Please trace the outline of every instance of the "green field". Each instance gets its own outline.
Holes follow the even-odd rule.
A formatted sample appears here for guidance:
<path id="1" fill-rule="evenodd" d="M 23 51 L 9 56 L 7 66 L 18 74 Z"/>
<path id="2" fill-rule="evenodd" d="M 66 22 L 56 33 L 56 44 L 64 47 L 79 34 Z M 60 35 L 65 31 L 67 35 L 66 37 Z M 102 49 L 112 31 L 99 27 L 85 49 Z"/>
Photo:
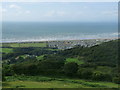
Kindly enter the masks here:
<path id="1" fill-rule="evenodd" d="M 82 88 L 83 86 L 79 84 L 65 83 L 59 81 L 55 81 L 43 82 L 38 82 L 24 81 L 17 81 L 13 82 L 7 82 L 7 87 L 6 85 L 5 87 L 3 86 L 3 88 L 15 88 L 19 87 L 24 88 Z M 6 83 L 3 83 L 3 85 L 6 84 Z"/>
<path id="2" fill-rule="evenodd" d="M 37 56 L 37 60 L 42 60 L 44 56 L 45 55 L 40 55 L 42 56 Z"/>
<path id="3" fill-rule="evenodd" d="M 13 52 L 13 49 L 11 48 L 2 48 L 2 52 L 5 53 L 9 53 Z"/>
<path id="4" fill-rule="evenodd" d="M 3 43 L 3 47 L 46 47 L 46 42 L 37 42 L 33 43 L 35 42 L 31 43 L 33 42 L 29 43 L 25 42 L 27 43 Z"/>
<path id="5" fill-rule="evenodd" d="M 3 88 L 118 88 L 118 84 L 116 84 L 108 82 L 94 82 L 88 81 L 77 79 L 61 78 L 53 78 L 49 77 L 35 76 L 20 76 L 16 77 L 7 77 L 7 81 L 3 82 Z"/>
<path id="6" fill-rule="evenodd" d="M 79 65 L 84 63 L 84 61 L 83 60 L 79 60 L 76 58 L 67 58 L 66 61 L 66 63 L 73 62 L 77 63 Z"/>

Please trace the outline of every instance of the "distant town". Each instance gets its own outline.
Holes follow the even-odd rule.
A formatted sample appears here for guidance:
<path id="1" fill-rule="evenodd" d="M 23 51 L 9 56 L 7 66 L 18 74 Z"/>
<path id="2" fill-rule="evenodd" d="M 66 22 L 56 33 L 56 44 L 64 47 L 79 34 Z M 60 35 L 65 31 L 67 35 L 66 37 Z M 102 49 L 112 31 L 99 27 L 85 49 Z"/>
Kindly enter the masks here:
<path id="1" fill-rule="evenodd" d="M 73 40 L 59 41 L 48 41 L 47 44 L 48 47 L 60 49 L 66 49 L 73 48 L 75 46 L 82 46 L 89 47 L 100 44 L 104 42 L 107 42 L 111 40 L 115 40 L 113 39 L 90 39 L 86 40 Z"/>
<path id="2" fill-rule="evenodd" d="M 57 41 L 35 41 L 21 42 L 12 42 L 2 43 L 2 45 L 0 47 L 45 47 L 59 49 L 64 49 L 62 50 L 67 49 L 68 49 L 72 48 L 76 46 L 80 46 L 89 47 L 94 46 L 100 44 L 104 42 L 108 42 L 109 41 L 114 40 L 117 38 L 113 38 L 109 39 L 91 39 L 77 40 L 63 40 L 59 41 L 61 40 Z"/>

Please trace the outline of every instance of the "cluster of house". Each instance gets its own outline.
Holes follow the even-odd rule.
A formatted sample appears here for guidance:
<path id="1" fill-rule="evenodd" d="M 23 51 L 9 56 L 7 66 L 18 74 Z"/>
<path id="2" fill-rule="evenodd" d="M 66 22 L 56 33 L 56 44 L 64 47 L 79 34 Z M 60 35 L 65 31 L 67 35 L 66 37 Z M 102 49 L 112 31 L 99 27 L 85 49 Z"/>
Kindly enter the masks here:
<path id="1" fill-rule="evenodd" d="M 47 44 L 48 47 L 60 49 L 67 49 L 75 47 L 73 46 L 79 46 L 77 45 L 82 46 L 89 47 L 100 44 L 103 42 L 106 42 L 112 40 L 110 39 L 92 39 L 90 40 L 73 40 L 59 41 L 48 41 Z"/>

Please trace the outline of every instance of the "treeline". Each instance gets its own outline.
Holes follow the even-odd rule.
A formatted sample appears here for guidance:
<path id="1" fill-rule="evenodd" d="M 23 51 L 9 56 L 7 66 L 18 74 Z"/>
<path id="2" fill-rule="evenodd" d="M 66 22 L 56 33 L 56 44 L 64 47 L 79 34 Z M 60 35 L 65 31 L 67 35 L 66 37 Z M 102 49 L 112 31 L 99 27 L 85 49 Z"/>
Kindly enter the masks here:
<path id="1" fill-rule="evenodd" d="M 16 59 L 15 58 L 22 55 L 31 55 L 38 56 L 48 54 L 52 54 L 57 53 L 57 51 L 53 49 L 54 50 L 47 50 L 51 48 L 43 47 L 33 47 L 25 48 L 27 47 L 23 48 L 20 48 L 16 47 L 18 48 L 13 48 L 12 47 L 13 51 L 12 53 L 2 53 L 2 59 L 3 61 L 9 59 L 9 63 L 7 64 L 12 64 L 20 61 L 24 61 L 22 62 L 26 61 L 26 59 L 24 60 L 25 59 L 21 57 L 20 59 L 16 61 Z M 27 60 L 32 59 L 34 60 L 36 58 L 27 58 Z"/>
<path id="2" fill-rule="evenodd" d="M 120 76 L 120 72 L 118 69 L 118 51 L 119 47 L 118 43 L 120 43 L 120 40 L 116 40 L 108 42 L 102 44 L 91 47 L 85 47 L 77 46 L 71 49 L 69 49 L 62 51 L 56 51 L 56 52 L 48 50 L 49 51 L 45 51 L 48 49 L 38 49 L 34 50 L 30 49 L 29 50 L 23 49 L 18 49 L 14 51 L 20 54 L 27 54 L 32 52 L 31 56 L 32 55 L 44 55 L 43 59 L 38 61 L 36 58 L 30 58 L 21 62 L 13 64 L 3 64 L 3 80 L 5 79 L 4 76 L 19 75 L 23 75 L 21 74 L 28 75 L 42 75 L 61 76 L 65 76 L 75 78 L 91 80 L 100 81 L 109 81 L 117 83 L 120 83 L 120 79 L 119 74 Z M 67 57 L 68 58 L 70 57 L 82 57 L 84 61 L 84 63 L 79 65 L 77 63 L 73 62 L 71 62 L 65 63 Z M 9 56 L 8 58 L 10 58 Z"/>

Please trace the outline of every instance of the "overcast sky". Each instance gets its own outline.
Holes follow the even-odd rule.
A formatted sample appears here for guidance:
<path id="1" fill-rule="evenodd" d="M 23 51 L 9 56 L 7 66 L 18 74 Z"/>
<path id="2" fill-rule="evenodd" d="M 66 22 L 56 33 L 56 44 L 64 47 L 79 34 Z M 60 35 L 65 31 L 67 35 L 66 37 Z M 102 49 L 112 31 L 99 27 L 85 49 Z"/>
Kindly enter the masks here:
<path id="1" fill-rule="evenodd" d="M 55 2 L 57 3 L 53 2 L 49 3 L 45 2 L 44 3 L 40 2 L 21 2 L 6 2 L 2 4 L 2 8 L 0 8 L 0 10 L 3 16 L 3 21 L 24 21 L 22 22 L 27 21 L 44 22 L 56 22 L 62 21 L 71 22 L 75 21 L 73 22 L 117 22 L 118 10 L 118 3 L 116 2 L 84 2 L 86 3 L 80 2 Z"/>

